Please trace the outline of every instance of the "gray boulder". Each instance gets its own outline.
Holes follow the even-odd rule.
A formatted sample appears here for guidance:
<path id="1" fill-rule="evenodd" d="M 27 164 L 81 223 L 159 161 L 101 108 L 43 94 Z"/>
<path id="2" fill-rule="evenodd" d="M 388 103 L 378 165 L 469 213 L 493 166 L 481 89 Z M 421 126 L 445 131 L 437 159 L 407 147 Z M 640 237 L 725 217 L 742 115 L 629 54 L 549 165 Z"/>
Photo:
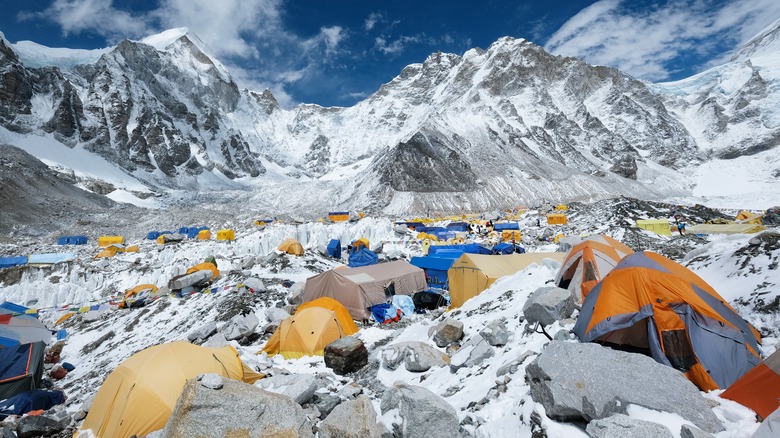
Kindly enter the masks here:
<path id="1" fill-rule="evenodd" d="M 502 346 L 507 344 L 509 340 L 509 333 L 506 326 L 506 321 L 503 319 L 497 319 L 492 321 L 482 330 L 478 333 L 492 346 Z"/>
<path id="2" fill-rule="evenodd" d="M 400 418 L 400 424 L 386 425 L 397 429 L 404 438 L 450 438 L 458 436 L 459 422 L 455 409 L 440 397 L 427 389 L 398 382 L 384 392 L 380 405 L 382 415 L 397 408 L 398 413 L 396 418 Z"/>
<path id="3" fill-rule="evenodd" d="M 628 405 L 633 404 L 655 410 L 678 414 L 703 430 L 714 433 L 724 430 L 722 425 L 696 387 L 678 371 L 655 362 L 652 358 L 639 354 L 618 351 L 592 344 L 552 341 L 535 360 L 526 367 L 526 379 L 529 383 L 533 400 L 543 405 L 549 417 L 563 421 L 591 420 L 604 418 L 617 414 L 625 414 Z"/>
<path id="4" fill-rule="evenodd" d="M 450 363 L 450 368 L 452 372 L 457 372 L 460 368 L 477 366 L 487 359 L 495 355 L 493 347 L 481 336 L 475 336 L 462 346 L 452 357 Z"/>
<path id="5" fill-rule="evenodd" d="M 311 404 L 317 407 L 323 418 L 328 416 L 332 410 L 342 402 L 341 398 L 337 396 L 329 394 L 325 394 L 315 393 L 310 401 Z"/>
<path id="6" fill-rule="evenodd" d="M 316 378 L 309 374 L 292 374 L 290 375 L 279 375 L 265 378 L 258 381 L 256 385 L 268 391 L 287 396 L 291 398 L 299 404 L 305 404 L 310 400 L 317 389 Z"/>
<path id="7" fill-rule="evenodd" d="M 463 322 L 451 318 L 447 318 L 429 331 L 429 336 L 433 334 L 433 339 L 437 346 L 441 348 L 445 347 L 459 340 L 463 337 Z"/>
<path id="8" fill-rule="evenodd" d="M 572 315 L 577 306 L 575 296 L 568 290 L 556 287 L 544 287 L 536 290 L 528 299 L 523 307 L 523 313 L 529 324 L 538 322 L 543 325 L 548 325 Z"/>
<path id="9" fill-rule="evenodd" d="M 384 366 L 389 369 L 394 370 L 403 362 L 407 371 L 418 372 L 423 372 L 435 366 L 445 366 L 450 363 L 450 359 L 446 354 L 423 342 L 415 341 L 409 341 L 391 345 L 385 348 L 382 352 L 382 358 Z"/>
<path id="10" fill-rule="evenodd" d="M 335 374 L 342 375 L 356 371 L 368 364 L 368 351 L 363 342 L 355 336 L 349 336 L 337 340 L 328 345 L 324 349 L 324 360 L 326 367 L 333 369 Z"/>
<path id="11" fill-rule="evenodd" d="M 680 437 L 683 438 L 715 438 L 715 436 L 709 433 L 695 427 L 685 424 L 681 426 Z M 777 430 L 778 434 L 774 436 L 780 436 L 780 430 Z M 757 437 L 754 434 L 753 437 Z"/>
<path id="12" fill-rule="evenodd" d="M 362 395 L 352 400 L 346 401 L 335 407 L 325 420 L 319 424 L 318 438 L 377 438 L 381 437 L 384 428 L 377 424 L 377 416 L 370 399 L 366 395 Z"/>
<path id="13" fill-rule="evenodd" d="M 217 332 L 216 322 L 210 322 L 202 326 L 201 326 L 190 333 L 187 336 L 188 341 L 193 342 L 199 339 L 206 340 Z"/>
<path id="14" fill-rule="evenodd" d="M 778 408 L 766 418 L 763 421 L 753 435 L 752 438 L 775 438 L 780 436 L 780 408 Z"/>
<path id="15" fill-rule="evenodd" d="M 252 334 L 259 323 L 259 320 L 253 312 L 246 315 L 235 315 L 222 327 L 221 331 L 227 340 L 236 340 Z"/>
<path id="16" fill-rule="evenodd" d="M 506 363 L 500 367 L 496 372 L 496 376 L 499 377 L 507 374 L 511 374 L 515 373 L 521 364 L 528 358 L 532 356 L 537 355 L 537 353 L 532 351 L 526 351 L 514 359 Z"/>
<path id="17" fill-rule="evenodd" d="M 223 378 L 221 375 L 214 373 L 208 373 L 198 377 L 198 379 L 201 385 L 207 388 L 216 390 L 220 389 L 224 386 L 223 382 Z"/>
<path id="18" fill-rule="evenodd" d="M 278 326 L 281 321 L 289 317 L 291 315 L 286 310 L 275 307 L 268 307 L 264 312 L 265 316 L 270 322 L 270 324 Z"/>
<path id="19" fill-rule="evenodd" d="M 295 283 L 289 288 L 287 300 L 289 304 L 297 306 L 303 303 L 303 298 L 305 285 L 305 281 L 300 281 Z"/>
<path id="20" fill-rule="evenodd" d="M 25 438 L 47 436 L 53 435 L 63 430 L 65 426 L 62 425 L 61 422 L 43 415 L 36 416 L 25 416 L 20 419 L 16 429 L 17 436 L 20 438 Z"/>
<path id="21" fill-rule="evenodd" d="M 219 437 L 231 437 L 238 436 L 253 437 L 313 437 L 312 426 L 299 405 L 289 397 L 269 392 L 248 384 L 230 379 L 224 379 L 222 388 L 217 390 L 208 388 L 191 379 L 185 386 L 162 434 L 162 438 Z"/>
<path id="22" fill-rule="evenodd" d="M 636 419 L 622 414 L 617 414 L 603 419 L 593 420 L 587 425 L 586 430 L 591 438 L 616 438 L 620 437 L 643 438 L 673 438 L 672 434 L 668 428 L 660 424 L 648 421 Z"/>

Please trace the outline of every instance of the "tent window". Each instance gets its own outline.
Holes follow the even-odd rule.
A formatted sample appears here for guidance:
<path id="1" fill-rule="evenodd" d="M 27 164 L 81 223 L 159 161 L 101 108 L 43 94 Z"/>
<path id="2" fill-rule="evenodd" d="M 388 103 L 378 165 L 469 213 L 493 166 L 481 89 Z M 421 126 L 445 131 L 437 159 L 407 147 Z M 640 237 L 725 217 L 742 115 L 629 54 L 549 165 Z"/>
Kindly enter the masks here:
<path id="1" fill-rule="evenodd" d="M 594 281 L 598 281 L 598 276 L 596 268 L 593 262 L 589 261 L 585 261 L 583 268 L 583 282 Z"/>
<path id="2" fill-rule="evenodd" d="M 664 353 L 669 360 L 673 368 L 686 372 L 690 370 L 696 363 L 696 359 L 691 346 L 685 329 L 679 329 L 677 330 L 670 330 L 662 331 L 662 338 Z"/>

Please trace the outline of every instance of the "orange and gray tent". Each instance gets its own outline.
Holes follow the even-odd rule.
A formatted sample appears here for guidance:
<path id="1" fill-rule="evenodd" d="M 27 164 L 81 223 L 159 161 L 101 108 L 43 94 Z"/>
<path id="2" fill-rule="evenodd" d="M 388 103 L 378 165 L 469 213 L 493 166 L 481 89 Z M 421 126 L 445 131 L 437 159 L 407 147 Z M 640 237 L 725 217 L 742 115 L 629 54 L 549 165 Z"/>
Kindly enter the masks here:
<path id="1" fill-rule="evenodd" d="M 322 298 L 302 305 L 295 314 L 282 321 L 279 327 L 270 338 L 263 350 L 269 354 L 280 354 L 286 359 L 293 359 L 309 355 L 323 355 L 325 346 L 340 338 L 354 334 L 358 332 L 358 328 L 345 308 L 337 302 L 329 298 Z M 330 307 L 335 307 L 336 311 L 325 307 L 320 307 L 314 304 L 320 304 Z"/>
<path id="2" fill-rule="evenodd" d="M 780 350 L 777 350 L 763 362 L 745 374 L 725 390 L 719 397 L 733 400 L 750 408 L 758 414 L 761 418 L 765 419 L 773 412 L 780 408 Z"/>
<path id="3" fill-rule="evenodd" d="M 251 384 L 264 376 L 252 370 L 240 360 L 239 355 L 233 347 L 208 348 L 191 344 L 185 341 L 177 341 L 147 348 L 128 358 L 109 374 L 97 393 L 90 410 L 81 427 L 82 431 L 90 430 L 97 438 L 144 436 L 165 426 L 187 381 L 201 374 L 212 373 Z"/>
<path id="4" fill-rule="evenodd" d="M 555 284 L 559 287 L 569 290 L 581 301 L 600 280 L 610 271 L 626 256 L 635 252 L 622 243 L 608 236 L 602 235 L 595 235 L 576 245 L 569 251 L 555 279 Z"/>
<path id="5" fill-rule="evenodd" d="M 386 289 L 392 284 L 395 294 L 410 295 L 427 289 L 424 271 L 403 260 L 396 261 L 355 268 L 340 268 L 324 272 L 308 279 L 304 288 L 304 303 L 322 297 L 330 297 L 342 304 L 349 312 L 353 319 L 359 320 L 371 318 L 371 313 L 368 308 L 374 305 L 387 302 Z"/>
<path id="6" fill-rule="evenodd" d="M 679 370 L 703 391 L 726 388 L 759 363 L 758 348 L 760 334 L 749 324 L 707 283 L 688 269 L 658 254 L 650 252 L 638 252 L 625 257 L 585 298 L 577 321 L 573 330 L 582 342 L 597 342 L 647 353 L 658 362 Z"/>
<path id="7" fill-rule="evenodd" d="M 304 250 L 300 242 L 293 238 L 287 238 L 279 245 L 277 249 L 288 254 L 297 255 L 303 255 Z"/>

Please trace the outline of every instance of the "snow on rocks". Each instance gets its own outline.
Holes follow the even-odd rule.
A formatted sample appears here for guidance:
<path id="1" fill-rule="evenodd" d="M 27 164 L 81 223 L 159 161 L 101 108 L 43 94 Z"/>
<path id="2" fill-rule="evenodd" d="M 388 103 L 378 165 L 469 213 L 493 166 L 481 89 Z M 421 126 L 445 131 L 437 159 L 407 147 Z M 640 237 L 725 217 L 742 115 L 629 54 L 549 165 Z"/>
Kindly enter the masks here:
<path id="1" fill-rule="evenodd" d="M 280 375 L 267 377 L 258 381 L 257 386 L 274 393 L 282 394 L 291 398 L 296 402 L 301 405 L 309 402 L 317 389 L 317 384 L 314 376 L 310 374 L 291 374 L 289 375 Z"/>
<path id="2" fill-rule="evenodd" d="M 235 315 L 222 327 L 221 331 L 227 340 L 236 340 L 251 335 L 259 324 L 259 320 L 254 313 L 252 313 L 245 315 Z"/>
<path id="3" fill-rule="evenodd" d="M 366 395 L 361 395 L 353 400 L 345 401 L 334 408 L 330 413 L 325 420 L 320 423 L 318 433 L 318 438 L 380 438 L 382 434 L 387 432 L 385 427 L 377 422 L 377 415 L 370 399 Z"/>
<path id="4" fill-rule="evenodd" d="M 406 370 L 413 372 L 423 372 L 428 370 L 432 367 L 442 367 L 450 364 L 450 359 L 446 354 L 423 342 L 415 341 L 408 341 L 390 345 L 382 351 L 382 362 L 385 367 L 391 370 L 394 370 L 399 367 L 402 362 L 405 366 Z"/>
<path id="5" fill-rule="evenodd" d="M 623 414 L 617 414 L 606 418 L 596 420 L 589 422 L 586 428 L 587 433 L 593 438 L 612 438 L 622 436 L 637 438 L 673 438 L 672 434 L 668 428 L 657 423 L 636 419 Z"/>
<path id="6" fill-rule="evenodd" d="M 572 293 L 568 290 L 556 287 L 545 287 L 536 290 L 528 299 L 523 306 L 523 313 L 526 319 L 530 323 L 534 323 L 538 322 L 544 326 L 550 325 L 554 322 L 571 316 L 576 307 L 576 300 Z"/>
<path id="7" fill-rule="evenodd" d="M 445 318 L 442 322 L 429 330 L 429 335 L 432 335 L 434 341 L 438 347 L 446 347 L 455 342 L 460 340 L 463 336 L 463 323 L 457 320 L 450 318 Z"/>
<path id="8" fill-rule="evenodd" d="M 502 346 L 507 344 L 509 340 L 509 333 L 506 326 L 506 321 L 503 319 L 496 319 L 487 324 L 487 326 L 478 333 L 492 346 Z"/>
<path id="9" fill-rule="evenodd" d="M 670 367 L 659 364 L 649 357 L 643 355 L 618 351 L 591 344 L 574 343 L 554 341 L 550 343 L 540 355 L 526 367 L 526 377 L 530 384 L 532 398 L 543 405 L 549 416 L 563 421 L 582 420 L 589 421 L 620 413 L 625 414 L 628 405 L 632 404 L 659 411 L 675 413 L 708 432 L 719 432 L 725 429 L 696 387 L 679 372 Z M 588 364 L 584 366 L 572 366 L 572 364 Z"/>
<path id="10" fill-rule="evenodd" d="M 481 365 L 487 359 L 495 355 L 494 349 L 485 338 L 480 335 L 473 337 L 463 344 L 460 349 L 455 352 L 452 357 L 450 363 L 450 370 L 454 373 L 460 369 L 466 367 L 470 368 Z"/>
<path id="11" fill-rule="evenodd" d="M 386 391 L 381 400 L 381 408 L 383 421 L 388 426 L 392 425 L 393 429 L 398 428 L 401 436 L 408 438 L 450 438 L 458 435 L 458 417 L 453 407 L 441 398 L 429 390 L 419 386 L 409 385 L 398 382 Z"/>

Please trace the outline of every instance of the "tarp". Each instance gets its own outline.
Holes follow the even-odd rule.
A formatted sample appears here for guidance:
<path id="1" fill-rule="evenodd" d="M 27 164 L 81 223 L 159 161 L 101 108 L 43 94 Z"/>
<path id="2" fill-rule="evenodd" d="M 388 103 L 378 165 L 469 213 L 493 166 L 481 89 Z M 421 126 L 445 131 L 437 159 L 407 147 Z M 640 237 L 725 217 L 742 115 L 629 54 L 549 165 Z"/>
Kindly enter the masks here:
<path id="1" fill-rule="evenodd" d="M 449 231 L 463 232 L 467 232 L 470 231 L 470 226 L 468 223 L 462 222 L 453 222 L 446 225 L 446 229 Z"/>
<path id="2" fill-rule="evenodd" d="M 746 223 L 742 224 L 699 224 L 687 227 L 687 232 L 691 234 L 750 234 L 757 233 L 766 229 L 763 225 L 757 224 Z"/>
<path id="3" fill-rule="evenodd" d="M 392 304 L 398 308 L 401 309 L 404 316 L 412 316 L 415 312 L 415 307 L 414 302 L 412 297 L 407 295 L 394 295 L 392 299 Z"/>
<path id="4" fill-rule="evenodd" d="M 43 363 L 45 345 L 42 341 L 17 345 L 10 345 L 0 349 L 0 400 L 6 399 L 29 390 L 39 388 L 44 368 Z"/>
<path id="5" fill-rule="evenodd" d="M 0 346 L 9 346 L 42 341 L 47 343 L 51 340 L 52 334 L 48 328 L 34 316 L 28 315 L 14 315 L 10 313 L 0 314 Z"/>
<path id="6" fill-rule="evenodd" d="M 212 373 L 251 384 L 263 377 L 246 366 L 240 359 L 236 350 L 229 346 L 214 348 L 201 347 L 185 341 L 177 341 L 147 348 L 127 359 L 109 374 L 98 391 L 80 430 L 90 430 L 99 438 L 143 436 L 164 427 L 187 380 L 194 378 L 201 374 Z"/>
<path id="7" fill-rule="evenodd" d="M 659 363 L 676 368 L 703 391 L 726 388 L 760 362 L 758 354 L 759 333 L 751 326 L 708 284 L 690 270 L 659 254 L 645 251 L 628 255 L 586 295 L 573 331 L 582 342 L 596 342 L 613 344 L 645 351 Z"/>
<path id="8" fill-rule="evenodd" d="M 459 255 L 456 257 L 442 257 L 438 254 L 435 256 L 413 257 L 409 263 L 424 270 L 428 280 L 429 285 L 446 285 L 448 277 L 447 277 L 449 269 Z"/>
<path id="9" fill-rule="evenodd" d="M 88 240 L 87 236 L 63 236 L 58 239 L 57 244 L 60 245 L 82 245 L 87 244 Z"/>
<path id="10" fill-rule="evenodd" d="M 464 253 L 461 257 L 454 262 L 448 273 L 450 289 L 451 307 L 458 308 L 469 299 L 477 295 L 494 283 L 499 278 L 516 273 L 534 263 L 541 263 L 545 259 L 551 259 L 559 262 L 563 261 L 564 253 L 544 253 L 538 252 L 534 253 L 499 255 L 484 255 Z"/>
<path id="11" fill-rule="evenodd" d="M 495 231 L 512 230 L 519 230 L 520 228 L 518 222 L 508 222 L 504 223 L 494 223 L 493 228 Z"/>
<path id="12" fill-rule="evenodd" d="M 503 242 L 505 243 L 500 243 L 496 245 L 492 248 L 493 254 L 503 255 L 515 253 L 516 251 L 516 246 L 508 242 Z M 519 250 L 516 252 L 520 252 Z"/>
<path id="13" fill-rule="evenodd" d="M 75 260 L 75 254 L 71 253 L 47 253 L 45 254 L 33 254 L 29 256 L 28 260 L 28 264 L 33 265 L 41 265 L 54 264 L 64 262 L 69 262 Z"/>
<path id="14" fill-rule="evenodd" d="M 324 296 L 333 298 L 346 307 L 353 319 L 361 320 L 370 318 L 369 307 L 387 301 L 385 290 L 392 283 L 395 294 L 411 295 L 427 288 L 423 270 L 410 264 L 404 260 L 395 261 L 357 268 L 343 268 L 330 270 L 309 278 L 305 284 L 303 301 L 307 302 Z"/>
<path id="15" fill-rule="evenodd" d="M 4 400 L 0 401 L 0 421 L 11 415 L 22 415 L 31 411 L 38 410 L 47 410 L 56 405 L 62 404 L 65 400 L 65 396 L 63 391 L 57 390 L 34 389 L 26 391 Z"/>
<path id="16" fill-rule="evenodd" d="M 358 328 L 347 311 L 337 302 L 331 299 L 325 302 L 328 307 L 332 307 L 334 301 L 342 310 L 333 310 L 329 308 L 312 305 L 321 299 L 320 299 L 307 306 L 298 309 L 295 314 L 282 321 L 263 349 L 268 354 L 280 354 L 287 359 L 298 358 L 309 355 L 323 355 L 325 346 L 342 337 L 349 336 L 358 332 Z"/>
<path id="17" fill-rule="evenodd" d="M 669 221 L 665 219 L 648 219 L 644 220 L 636 220 L 636 227 L 647 230 L 655 233 L 660 235 L 671 236 L 671 230 Z"/>
<path id="18" fill-rule="evenodd" d="M 599 281 L 603 278 L 626 256 L 635 252 L 630 248 L 617 240 L 605 235 L 594 235 L 579 243 L 571 248 L 555 278 L 555 285 L 570 291 L 581 301 Z"/>
<path id="19" fill-rule="evenodd" d="M 0 258 L 0 268 L 6 268 L 16 266 L 21 266 L 27 264 L 28 256 L 16 256 L 14 257 L 8 257 Z"/>
<path id="20" fill-rule="evenodd" d="M 348 266 L 353 268 L 358 267 L 373 265 L 378 263 L 378 256 L 372 251 L 362 246 L 360 249 L 350 255 L 348 262 Z"/>
<path id="21" fill-rule="evenodd" d="M 743 224 L 756 224 L 761 225 L 762 221 L 761 216 L 758 215 L 749 211 L 743 211 L 738 213 L 735 220 Z"/>
<path id="22" fill-rule="evenodd" d="M 430 247 L 429 251 L 429 255 L 437 254 L 441 252 L 448 251 L 460 251 L 461 253 L 484 254 L 491 254 L 491 249 L 482 246 L 476 243 L 471 243 L 467 244 L 445 245 L 435 245 Z"/>
<path id="23" fill-rule="evenodd" d="M 386 303 L 380 303 L 370 307 L 371 314 L 375 321 L 379 323 L 388 323 L 395 322 L 399 321 L 403 312 L 396 306 L 392 304 Z"/>
<path id="24" fill-rule="evenodd" d="M 329 256 L 334 258 L 341 259 L 341 244 L 340 240 L 336 239 L 331 239 L 327 246 L 327 252 Z"/>
<path id="25" fill-rule="evenodd" d="M 736 401 L 748 407 L 757 413 L 760 417 L 765 419 L 773 412 L 780 408 L 780 348 L 760 364 L 745 374 L 728 387 L 719 397 Z"/>
<path id="26" fill-rule="evenodd" d="M 440 294 L 427 291 L 424 291 L 413 294 L 413 302 L 416 310 L 433 310 L 439 307 L 445 306 L 449 303 L 446 298 Z"/>

